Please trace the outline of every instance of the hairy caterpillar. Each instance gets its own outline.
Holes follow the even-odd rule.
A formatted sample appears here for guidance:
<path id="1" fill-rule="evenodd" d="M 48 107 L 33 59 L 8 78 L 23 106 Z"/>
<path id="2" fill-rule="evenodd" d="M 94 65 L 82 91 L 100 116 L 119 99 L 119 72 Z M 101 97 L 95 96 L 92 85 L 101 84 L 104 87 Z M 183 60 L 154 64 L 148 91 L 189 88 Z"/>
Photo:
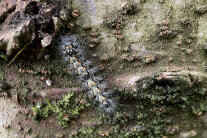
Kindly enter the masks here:
<path id="1" fill-rule="evenodd" d="M 58 48 L 63 58 L 65 63 L 69 65 L 69 66 L 73 71 L 76 76 L 80 79 L 82 83 L 83 89 L 87 91 L 87 94 L 92 100 L 94 104 L 98 104 L 100 109 L 102 109 L 105 113 L 110 114 L 114 114 L 116 108 L 116 104 L 114 100 L 110 98 L 109 97 L 109 93 L 105 91 L 106 87 L 106 83 L 101 83 L 103 79 L 102 77 L 94 75 L 99 70 L 95 67 L 91 67 L 91 61 L 89 60 L 85 60 L 84 51 L 84 45 L 80 42 L 76 36 L 67 35 L 69 36 L 66 36 L 62 37 L 61 43 Z"/>

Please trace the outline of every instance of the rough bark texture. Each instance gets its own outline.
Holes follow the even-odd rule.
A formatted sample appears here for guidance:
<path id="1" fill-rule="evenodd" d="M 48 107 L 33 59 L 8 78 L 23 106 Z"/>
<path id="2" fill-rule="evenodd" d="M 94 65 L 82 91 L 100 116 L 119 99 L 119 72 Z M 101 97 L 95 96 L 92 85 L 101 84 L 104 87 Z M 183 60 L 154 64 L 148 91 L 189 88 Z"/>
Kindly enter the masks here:
<path id="1" fill-rule="evenodd" d="M 40 1 L 6 0 L 0 2 L 0 90 L 2 98 L 0 100 L 1 107 L 0 110 L 0 137 L 22 137 L 26 136 L 55 137 L 67 136 L 92 137 L 107 136 L 116 137 L 119 135 L 125 137 L 133 137 L 142 136 L 151 137 L 166 137 L 170 136 L 175 137 L 206 137 L 207 85 L 206 65 L 207 39 L 207 2 L 203 0 L 110 0 L 88 0 L 52 1 L 46 0 Z M 44 104 L 40 106 L 45 110 L 47 103 L 44 97 L 59 100 L 63 93 L 67 91 L 73 91 L 79 93 L 79 88 L 73 88 L 81 85 L 71 74 L 69 70 L 61 64 L 60 60 L 56 54 L 56 47 L 62 34 L 66 33 L 75 34 L 81 38 L 88 48 L 86 52 L 88 57 L 92 59 L 101 71 L 99 74 L 105 77 L 111 90 L 114 90 L 114 96 L 120 104 L 120 108 L 114 120 L 115 124 L 108 125 L 105 120 L 101 123 L 99 114 L 90 107 L 83 110 L 78 118 L 70 120 L 68 129 L 62 128 L 56 124 L 55 114 L 51 114 L 42 120 L 37 124 L 31 119 L 34 114 L 33 106 L 37 107 L 37 101 Z M 85 103 L 82 96 L 79 96 L 78 104 Z M 65 102 L 63 97 L 63 101 L 56 105 L 60 105 Z M 6 65 L 12 60 L 10 67 Z M 42 94 L 45 96 L 37 97 Z M 60 109 L 59 106 L 54 109 Z M 43 91 L 46 89 L 51 91 Z M 52 111 L 54 110 L 48 107 Z"/>

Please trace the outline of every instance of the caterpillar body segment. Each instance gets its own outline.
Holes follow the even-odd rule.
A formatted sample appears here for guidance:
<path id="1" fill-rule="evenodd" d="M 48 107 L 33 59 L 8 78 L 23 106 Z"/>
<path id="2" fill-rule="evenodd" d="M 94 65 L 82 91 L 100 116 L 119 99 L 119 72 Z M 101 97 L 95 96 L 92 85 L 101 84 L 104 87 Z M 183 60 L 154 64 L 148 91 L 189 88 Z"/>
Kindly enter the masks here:
<path id="1" fill-rule="evenodd" d="M 101 92 L 101 90 L 99 88 L 95 87 L 93 87 L 92 90 L 94 92 L 97 94 L 100 94 Z"/>
<path id="2" fill-rule="evenodd" d="M 77 71 L 78 75 L 83 75 L 88 74 L 88 73 L 85 67 L 80 66 L 80 67 L 77 68 Z"/>
<path id="3" fill-rule="evenodd" d="M 87 82 L 87 85 L 89 89 L 90 89 L 96 86 L 96 82 L 91 79 L 89 79 L 85 82 Z"/>
<path id="4" fill-rule="evenodd" d="M 73 68 L 75 69 L 79 69 L 77 68 L 82 67 L 83 68 L 81 64 L 81 62 L 77 61 L 73 63 Z"/>
<path id="5" fill-rule="evenodd" d="M 75 57 L 70 57 L 69 60 L 70 63 L 73 63 L 78 61 L 79 60 Z"/>
<path id="6" fill-rule="evenodd" d="M 89 60 L 85 60 L 85 55 L 84 57 L 85 52 L 84 45 L 78 40 L 76 36 L 63 36 L 62 39 L 61 43 L 59 47 L 60 52 L 63 56 L 64 58 L 64 62 L 68 63 L 70 68 L 71 68 L 76 76 L 81 80 L 83 89 L 87 90 L 88 97 L 93 97 L 93 103 L 97 103 L 98 104 L 100 109 L 102 109 L 105 113 L 110 114 L 114 114 L 116 107 L 116 103 L 112 99 L 108 97 L 110 95 L 103 91 L 107 88 L 105 83 L 101 83 L 99 82 L 103 80 L 103 78 L 99 76 L 95 76 L 95 75 L 98 71 L 98 67 L 92 67 L 91 69 L 91 63 L 93 63 Z"/>

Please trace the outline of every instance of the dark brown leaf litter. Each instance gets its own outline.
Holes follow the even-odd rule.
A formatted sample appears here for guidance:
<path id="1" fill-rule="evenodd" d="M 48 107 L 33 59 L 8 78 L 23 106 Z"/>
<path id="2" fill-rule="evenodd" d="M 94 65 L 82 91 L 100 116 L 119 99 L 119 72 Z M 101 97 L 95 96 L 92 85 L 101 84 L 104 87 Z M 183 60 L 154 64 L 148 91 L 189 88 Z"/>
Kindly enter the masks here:
<path id="1" fill-rule="evenodd" d="M 199 6 L 195 8 L 195 12 L 199 14 L 203 14 L 207 12 L 207 5 L 203 6 Z"/>
<path id="2" fill-rule="evenodd" d="M 44 1 L 20 0 L 17 1 L 13 0 L 5 0 L 0 2 L 0 49 L 5 50 L 7 55 L 14 57 L 16 53 L 29 43 L 29 44 L 25 50 L 29 49 L 30 53 L 33 50 L 34 54 L 28 53 L 31 57 L 37 57 L 39 51 L 42 47 L 41 40 L 47 36 L 51 36 L 50 42 L 45 42 L 50 45 L 52 40 L 55 35 L 57 35 L 61 28 L 66 28 L 69 18 L 65 16 L 73 16 L 68 13 L 70 8 L 67 8 L 67 1 L 62 1 L 56 0 L 52 1 L 42 0 Z M 62 14 L 64 15 L 64 19 L 62 18 Z M 68 10 L 62 10 L 66 8 Z"/>
<path id="3" fill-rule="evenodd" d="M 0 90 L 8 90 L 10 88 L 9 84 L 8 84 L 4 82 L 0 82 Z"/>

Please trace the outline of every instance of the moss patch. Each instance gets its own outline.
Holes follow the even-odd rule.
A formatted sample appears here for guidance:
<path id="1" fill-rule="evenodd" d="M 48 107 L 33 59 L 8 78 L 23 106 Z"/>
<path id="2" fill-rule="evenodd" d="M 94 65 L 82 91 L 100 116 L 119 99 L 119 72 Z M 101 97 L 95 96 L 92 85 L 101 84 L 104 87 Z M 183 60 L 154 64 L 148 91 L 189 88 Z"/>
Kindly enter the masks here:
<path id="1" fill-rule="evenodd" d="M 56 114 L 57 116 L 58 124 L 64 127 L 68 126 L 68 122 L 73 118 L 77 118 L 79 115 L 80 111 L 82 111 L 86 106 L 86 104 L 84 103 L 79 103 L 81 102 L 77 100 L 81 97 L 79 97 L 73 93 L 69 93 L 63 97 L 63 99 L 56 102 L 52 102 L 47 99 L 43 105 L 43 103 L 39 103 L 35 106 L 32 107 L 33 113 L 33 118 L 36 120 L 40 120 L 41 118 L 45 118 L 51 115 L 52 114 Z"/>

